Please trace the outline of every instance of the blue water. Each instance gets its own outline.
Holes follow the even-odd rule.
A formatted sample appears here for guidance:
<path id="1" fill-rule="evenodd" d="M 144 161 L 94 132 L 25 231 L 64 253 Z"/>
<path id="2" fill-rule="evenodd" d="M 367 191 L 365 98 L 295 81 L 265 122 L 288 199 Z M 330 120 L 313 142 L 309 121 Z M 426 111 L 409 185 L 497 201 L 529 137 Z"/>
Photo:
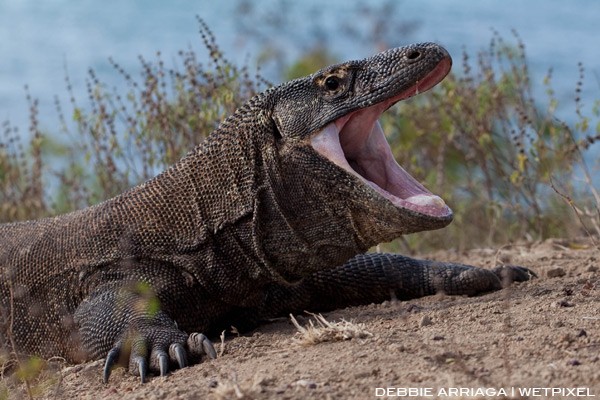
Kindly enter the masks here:
<path id="1" fill-rule="evenodd" d="M 53 106 L 54 95 L 67 100 L 64 81 L 65 67 L 74 84 L 74 91 L 81 99 L 85 98 L 85 76 L 88 68 L 94 68 L 102 80 L 118 85 L 119 81 L 107 60 L 111 56 L 127 70 L 133 72 L 139 69 L 138 54 L 152 59 L 156 51 L 160 50 L 166 62 L 176 58 L 177 51 L 192 46 L 201 49 L 195 15 L 199 15 L 207 21 L 228 58 L 241 64 L 245 62 L 254 63 L 253 55 L 262 44 L 240 35 L 232 16 L 237 1 L 132 0 L 78 1 L 56 0 L 0 0 L 0 122 L 7 119 L 26 132 L 27 110 L 23 86 L 27 84 L 32 95 L 40 100 L 42 127 L 54 132 L 57 121 Z M 541 81 L 549 67 L 554 69 L 554 85 L 560 100 L 565 104 L 560 111 L 567 116 L 574 111 L 569 105 L 578 78 L 577 63 L 582 61 L 587 69 L 583 98 L 589 112 L 594 99 L 600 99 L 600 0 L 505 0 L 501 1 L 487 0 L 471 1 L 414 0 L 401 2 L 397 9 L 402 19 L 419 23 L 418 28 L 409 35 L 397 38 L 397 45 L 420 41 L 437 41 L 447 47 L 459 64 L 463 47 L 472 53 L 489 45 L 492 27 L 508 39 L 511 29 L 516 29 L 525 43 L 537 89 L 541 91 Z M 318 9 L 320 14 L 311 18 L 327 38 L 327 47 L 341 59 L 364 57 L 377 50 L 358 45 L 338 29 L 340 20 L 360 27 L 368 24 L 349 11 L 351 0 L 304 0 L 293 4 L 293 14 L 287 16 L 286 23 L 275 40 L 285 48 L 290 59 L 296 57 L 303 48 L 302 36 L 308 35 L 307 10 Z M 273 8 L 278 1 L 269 0 L 252 3 L 263 10 Z"/>

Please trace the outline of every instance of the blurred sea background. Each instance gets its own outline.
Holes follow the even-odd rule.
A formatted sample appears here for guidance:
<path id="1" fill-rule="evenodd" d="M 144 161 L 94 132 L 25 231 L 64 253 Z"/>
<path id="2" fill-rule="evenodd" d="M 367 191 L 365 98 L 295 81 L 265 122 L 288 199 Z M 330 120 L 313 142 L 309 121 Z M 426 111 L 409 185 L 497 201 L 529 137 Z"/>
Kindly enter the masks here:
<path id="1" fill-rule="evenodd" d="M 64 78 L 68 72 L 76 96 L 86 98 L 85 79 L 89 68 L 93 68 L 101 81 L 114 86 L 122 85 L 123 81 L 107 60 L 112 57 L 128 72 L 135 75 L 141 68 L 138 56 L 153 60 L 158 50 L 167 66 L 176 59 L 177 51 L 190 48 L 203 51 L 196 16 L 204 19 L 215 35 L 225 57 L 237 64 L 247 64 L 253 72 L 257 65 L 262 65 L 261 74 L 274 83 L 282 81 L 280 65 L 294 61 L 313 46 L 316 40 L 339 61 L 367 56 L 381 50 L 374 44 L 379 32 L 367 32 L 375 16 L 359 11 L 365 5 L 380 10 L 379 19 L 390 23 L 381 25 L 387 44 L 394 46 L 423 41 L 433 41 L 443 44 L 455 59 L 455 70 L 459 72 L 463 49 L 472 56 L 488 46 L 495 30 L 510 43 L 514 29 L 525 44 L 535 90 L 544 98 L 542 81 L 549 69 L 553 70 L 552 84 L 560 104 L 558 115 L 567 121 L 574 112 L 575 87 L 579 77 L 578 63 L 582 62 L 585 69 L 585 79 L 581 95 L 584 107 L 590 110 L 600 91 L 600 2 L 595 0 L 506 0 L 502 1 L 486 0 L 409 0 L 393 2 L 334 0 L 306 0 L 299 2 L 264 0 L 259 2 L 222 0 L 217 2 L 182 0 L 73 1 L 63 0 L 0 0 L 0 121 L 7 121 L 27 133 L 28 117 L 25 84 L 33 97 L 40 100 L 40 127 L 51 131 L 58 122 L 53 103 L 55 95 L 63 101 L 69 100 Z M 259 61 L 269 58 L 269 49 L 276 49 L 278 63 Z M 374 40 L 356 40 L 361 35 L 372 36 Z"/>

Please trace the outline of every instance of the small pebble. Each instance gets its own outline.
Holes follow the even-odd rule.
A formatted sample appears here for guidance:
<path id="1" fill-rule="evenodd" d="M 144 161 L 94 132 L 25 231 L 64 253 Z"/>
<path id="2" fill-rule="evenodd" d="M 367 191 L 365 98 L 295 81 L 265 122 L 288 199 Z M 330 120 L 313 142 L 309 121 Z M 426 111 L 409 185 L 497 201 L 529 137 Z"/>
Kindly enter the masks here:
<path id="1" fill-rule="evenodd" d="M 566 275 L 566 273 L 564 269 L 559 267 L 555 268 L 553 268 L 548 270 L 547 273 L 547 277 L 549 278 L 562 277 Z"/>
<path id="2" fill-rule="evenodd" d="M 426 316 L 423 316 L 420 322 L 419 326 L 422 327 L 432 325 L 433 323 L 430 317 L 425 315 Z"/>
<path id="3" fill-rule="evenodd" d="M 317 388 L 317 386 L 316 382 L 310 380 L 302 379 L 300 380 L 299 380 L 294 383 L 295 385 L 304 387 L 309 389 L 313 389 Z"/>
<path id="4" fill-rule="evenodd" d="M 571 334 L 569 334 L 567 333 L 561 337 L 561 341 L 565 342 L 570 343 L 574 341 L 574 339 Z"/>
<path id="5" fill-rule="evenodd" d="M 590 265 L 588 266 L 586 271 L 589 272 L 596 272 L 598 271 L 598 267 L 595 265 Z"/>
<path id="6" fill-rule="evenodd" d="M 422 307 L 416 304 L 412 304 L 412 303 L 406 307 L 406 311 L 409 312 L 414 313 L 419 312 L 422 308 Z"/>
<path id="7" fill-rule="evenodd" d="M 574 307 L 575 305 L 574 303 L 570 302 L 565 299 L 564 299 L 556 303 L 561 307 Z"/>
<path id="8" fill-rule="evenodd" d="M 388 350 L 391 352 L 404 352 L 408 349 L 403 344 L 397 343 L 393 343 L 388 346 Z"/>

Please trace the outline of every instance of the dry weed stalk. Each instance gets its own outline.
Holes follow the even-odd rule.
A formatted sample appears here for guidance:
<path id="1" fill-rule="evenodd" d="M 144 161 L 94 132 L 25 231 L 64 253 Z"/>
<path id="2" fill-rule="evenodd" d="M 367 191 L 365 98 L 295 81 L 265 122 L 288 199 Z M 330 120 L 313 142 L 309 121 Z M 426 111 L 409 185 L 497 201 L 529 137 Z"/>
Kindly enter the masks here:
<path id="1" fill-rule="evenodd" d="M 218 381 L 217 385 L 212 392 L 212 397 L 218 400 L 227 400 L 231 399 L 246 400 L 251 400 L 257 398 L 263 391 L 264 379 L 255 376 L 252 382 L 247 381 L 239 384 L 236 372 L 232 372 L 229 378 L 225 378 Z"/>
<path id="2" fill-rule="evenodd" d="M 582 142 L 576 140 L 575 136 L 572 130 L 565 125 L 565 130 L 573 143 L 572 147 L 572 151 L 578 155 L 579 164 L 583 173 L 583 183 L 591 194 L 591 205 L 580 204 L 583 201 L 577 201 L 564 189 L 559 189 L 553 178 L 549 179 L 552 190 L 561 197 L 574 212 L 581 227 L 586 233 L 596 248 L 600 249 L 600 243 L 594 238 L 600 236 L 600 194 L 595 187 L 591 172 L 583 152 L 598 139 L 588 135 Z M 588 223 L 592 225 L 592 228 L 588 227 Z M 578 116 L 580 112 L 578 108 Z"/>
<path id="3" fill-rule="evenodd" d="M 220 346 L 218 354 L 218 357 L 222 357 L 225 351 L 225 334 L 226 330 L 222 331 L 219 337 L 220 337 Z"/>
<path id="4" fill-rule="evenodd" d="M 331 342 L 347 340 L 358 338 L 360 339 L 374 336 L 371 332 L 367 331 L 364 324 L 347 321 L 343 319 L 339 322 L 329 322 L 320 314 L 307 313 L 313 317 L 316 324 L 311 319 L 306 327 L 302 327 L 297 321 L 291 313 L 290 319 L 298 331 L 294 338 L 296 342 L 304 346 L 314 345 L 323 342 Z"/>

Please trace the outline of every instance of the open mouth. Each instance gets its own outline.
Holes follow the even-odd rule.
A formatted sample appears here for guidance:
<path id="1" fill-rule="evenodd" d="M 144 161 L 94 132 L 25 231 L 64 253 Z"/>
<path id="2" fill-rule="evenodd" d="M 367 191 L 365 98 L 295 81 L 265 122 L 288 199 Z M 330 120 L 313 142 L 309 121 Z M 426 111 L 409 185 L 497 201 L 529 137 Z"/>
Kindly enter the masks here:
<path id="1" fill-rule="evenodd" d="M 414 85 L 395 96 L 369 107 L 357 110 L 343 116 L 328 124 L 311 138 L 311 146 L 323 156 L 359 179 L 397 207 L 435 218 L 446 218 L 452 215 L 452 211 L 439 196 L 433 194 L 401 167 L 394 158 L 378 119 L 382 113 L 394 104 L 431 88 L 441 81 L 449 71 L 451 62 L 449 59 L 444 59 L 426 76 Z"/>

